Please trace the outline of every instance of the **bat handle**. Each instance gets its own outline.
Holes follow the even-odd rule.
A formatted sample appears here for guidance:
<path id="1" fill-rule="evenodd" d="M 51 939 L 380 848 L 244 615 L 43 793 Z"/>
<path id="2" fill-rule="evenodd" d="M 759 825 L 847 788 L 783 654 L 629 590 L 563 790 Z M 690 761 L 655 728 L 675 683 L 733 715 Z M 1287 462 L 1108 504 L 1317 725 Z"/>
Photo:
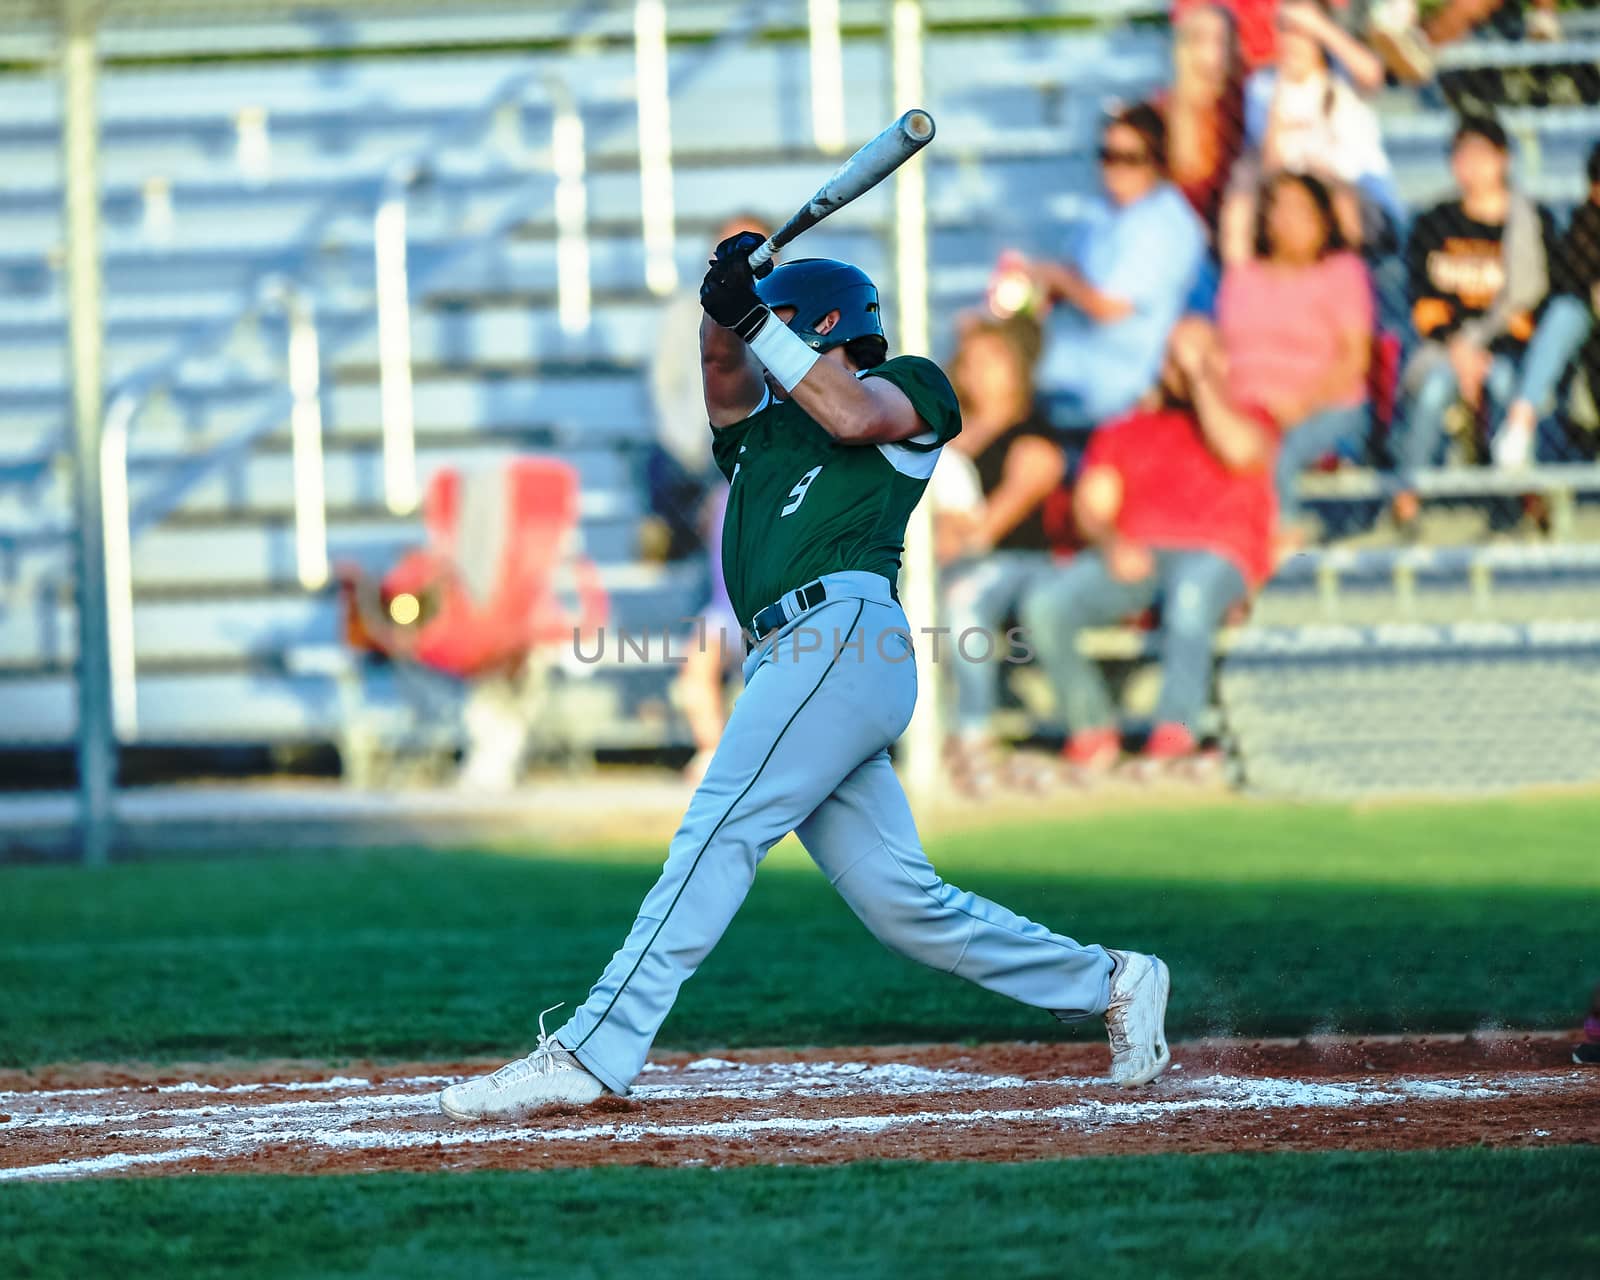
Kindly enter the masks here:
<path id="1" fill-rule="evenodd" d="M 774 256 L 777 249 L 773 238 L 769 237 L 750 256 L 748 261 L 752 271 L 757 270 Z"/>

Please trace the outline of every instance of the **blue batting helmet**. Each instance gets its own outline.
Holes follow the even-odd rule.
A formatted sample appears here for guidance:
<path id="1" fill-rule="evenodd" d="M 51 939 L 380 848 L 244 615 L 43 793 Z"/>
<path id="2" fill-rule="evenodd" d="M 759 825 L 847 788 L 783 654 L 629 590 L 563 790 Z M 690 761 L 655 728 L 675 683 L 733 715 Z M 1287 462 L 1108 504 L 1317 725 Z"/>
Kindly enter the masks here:
<path id="1" fill-rule="evenodd" d="M 793 307 L 795 312 L 787 326 L 818 353 L 864 338 L 876 338 L 881 347 L 879 362 L 887 350 L 876 287 L 866 273 L 849 263 L 825 258 L 800 258 L 781 264 L 755 284 L 757 294 L 768 307 Z M 834 308 L 840 312 L 840 319 L 827 334 L 819 334 L 814 327 Z"/>

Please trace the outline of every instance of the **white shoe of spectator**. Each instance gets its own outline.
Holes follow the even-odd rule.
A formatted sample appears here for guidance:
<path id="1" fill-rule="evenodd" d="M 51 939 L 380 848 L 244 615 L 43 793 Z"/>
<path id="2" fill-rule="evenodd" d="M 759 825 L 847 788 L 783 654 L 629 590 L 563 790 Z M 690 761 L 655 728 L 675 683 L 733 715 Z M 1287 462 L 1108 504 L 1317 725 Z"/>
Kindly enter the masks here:
<path id="1" fill-rule="evenodd" d="M 485 678 L 476 683 L 469 694 L 463 716 L 466 744 L 456 781 L 459 789 L 480 792 L 507 792 L 515 789 L 519 779 L 527 740 L 527 729 L 515 690 L 508 682 Z"/>
<path id="2" fill-rule="evenodd" d="M 1420 27 L 1417 0 L 1377 0 L 1370 13 L 1369 42 L 1388 68 L 1398 79 L 1410 83 L 1423 83 L 1431 80 L 1436 69 L 1432 48 Z"/>
<path id="3" fill-rule="evenodd" d="M 1527 468 L 1532 462 L 1537 425 L 1530 412 L 1519 405 L 1512 407 L 1491 445 L 1491 456 L 1496 467 L 1505 470 L 1519 470 Z"/>
<path id="4" fill-rule="evenodd" d="M 1527 40 L 1554 43 L 1563 40 L 1563 32 L 1558 14 L 1554 9 L 1540 8 L 1529 8 L 1524 17 L 1524 32 Z"/>

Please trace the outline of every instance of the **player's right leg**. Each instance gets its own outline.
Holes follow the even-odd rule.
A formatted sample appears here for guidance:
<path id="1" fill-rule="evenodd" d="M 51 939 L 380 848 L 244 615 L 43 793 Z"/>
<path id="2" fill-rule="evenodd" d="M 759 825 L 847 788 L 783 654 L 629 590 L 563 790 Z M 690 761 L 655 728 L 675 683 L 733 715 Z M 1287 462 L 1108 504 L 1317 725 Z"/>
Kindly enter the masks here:
<path id="1" fill-rule="evenodd" d="M 891 950 L 1072 1022 L 1104 1016 L 1112 1045 L 1112 1080 L 1129 1087 L 1154 1079 L 1171 1062 L 1163 1025 L 1170 980 L 1164 963 L 1154 956 L 1077 943 L 992 901 L 944 882 L 925 856 L 907 800 L 885 750 L 860 764 L 796 831 L 805 847 L 858 918 Z"/>

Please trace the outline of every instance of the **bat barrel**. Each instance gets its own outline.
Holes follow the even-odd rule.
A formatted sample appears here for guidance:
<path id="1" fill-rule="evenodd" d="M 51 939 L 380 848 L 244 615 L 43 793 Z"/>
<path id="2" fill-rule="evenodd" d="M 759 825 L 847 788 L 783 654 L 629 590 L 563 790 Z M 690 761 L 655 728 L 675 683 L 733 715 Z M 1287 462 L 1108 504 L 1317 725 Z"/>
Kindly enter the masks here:
<path id="1" fill-rule="evenodd" d="M 934 137 L 935 127 L 931 114 L 921 109 L 910 109 L 902 115 L 898 124 L 909 139 L 923 146 Z"/>
<path id="2" fill-rule="evenodd" d="M 752 269 L 758 270 L 788 243 L 804 231 L 865 192 L 929 143 L 935 135 L 935 124 L 930 112 L 914 107 L 906 112 L 842 164 L 802 209 L 752 253 L 748 260 Z"/>

